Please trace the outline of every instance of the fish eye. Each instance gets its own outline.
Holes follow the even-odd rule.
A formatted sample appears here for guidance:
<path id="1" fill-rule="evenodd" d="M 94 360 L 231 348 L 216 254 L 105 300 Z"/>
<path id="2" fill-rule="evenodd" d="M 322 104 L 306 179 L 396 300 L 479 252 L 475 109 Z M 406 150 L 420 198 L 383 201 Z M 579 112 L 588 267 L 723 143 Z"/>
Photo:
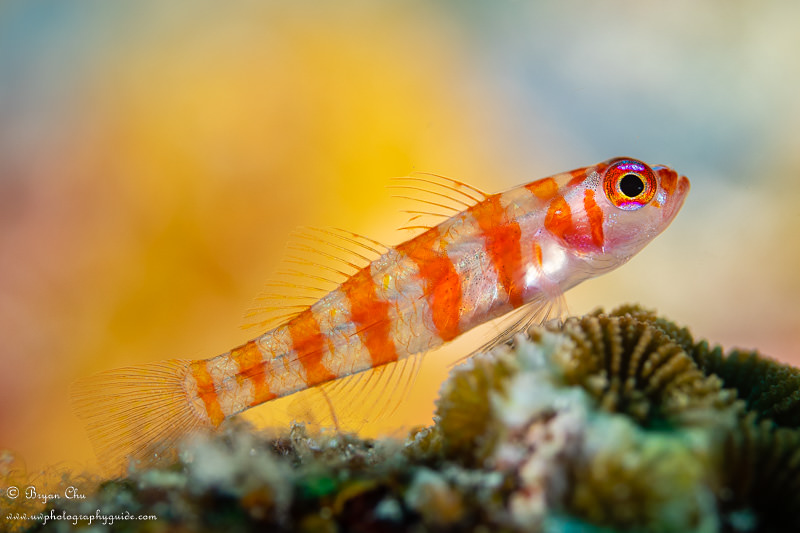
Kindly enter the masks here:
<path id="1" fill-rule="evenodd" d="M 637 210 L 650 202 L 654 196 L 657 188 L 655 176 L 652 170 L 645 164 L 635 160 L 620 160 L 609 166 L 604 175 L 603 186 L 607 197 L 615 207 L 625 210 Z"/>

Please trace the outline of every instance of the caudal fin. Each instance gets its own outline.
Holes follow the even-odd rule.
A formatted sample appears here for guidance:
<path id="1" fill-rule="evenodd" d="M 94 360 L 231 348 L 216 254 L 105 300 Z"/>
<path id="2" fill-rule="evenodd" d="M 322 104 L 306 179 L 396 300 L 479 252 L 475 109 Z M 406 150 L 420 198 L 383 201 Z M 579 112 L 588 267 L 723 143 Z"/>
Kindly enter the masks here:
<path id="1" fill-rule="evenodd" d="M 76 415 L 85 421 L 88 434 L 101 467 L 110 475 L 121 475 L 131 460 L 140 464 L 149 464 L 163 456 L 174 453 L 177 441 L 198 429 L 213 427 L 194 406 L 186 390 L 185 379 L 190 361 L 182 360 L 169 360 L 160 362 L 105 371 L 73 382 L 71 390 L 72 405 Z"/>

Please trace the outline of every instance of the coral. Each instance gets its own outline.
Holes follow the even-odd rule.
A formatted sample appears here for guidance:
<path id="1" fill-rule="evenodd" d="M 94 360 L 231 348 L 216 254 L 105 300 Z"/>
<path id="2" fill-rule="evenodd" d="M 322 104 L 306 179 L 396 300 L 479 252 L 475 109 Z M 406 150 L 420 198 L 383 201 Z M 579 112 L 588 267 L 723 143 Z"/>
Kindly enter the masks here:
<path id="1" fill-rule="evenodd" d="M 691 353 L 694 346 L 695 342 L 688 328 L 679 326 L 673 322 L 657 315 L 654 310 L 647 310 L 636 304 L 625 304 L 611 311 L 607 316 L 618 317 L 623 317 L 627 316 L 632 318 L 639 322 L 645 323 L 661 331 L 674 342 L 682 347 L 687 353 Z M 600 316 L 604 314 L 602 309 L 597 309 L 591 314 L 594 316 Z"/>
<path id="2" fill-rule="evenodd" d="M 469 466 L 480 465 L 494 446 L 500 430 L 497 419 L 491 416 L 491 396 L 504 393 L 505 384 L 510 376 L 518 370 L 515 361 L 511 357 L 486 355 L 481 357 L 473 357 L 461 366 L 444 384 L 441 393 L 441 398 L 437 403 L 437 412 L 438 422 L 435 429 L 443 438 L 441 440 L 442 452 L 449 456 L 461 457 Z"/>
<path id="3" fill-rule="evenodd" d="M 581 481 L 572 485 L 560 503 L 565 511 L 590 523 L 611 526 L 620 529 L 645 529 L 649 531 L 710 531 L 715 521 L 715 513 L 710 491 L 703 484 L 704 470 L 700 451 L 687 444 L 680 435 L 665 434 L 647 435 L 626 421 L 614 417 L 600 423 L 601 430 L 590 432 L 585 449 L 568 465 L 565 478 Z"/>
<path id="4" fill-rule="evenodd" d="M 707 341 L 695 342 L 687 328 L 679 326 L 636 305 L 624 305 L 613 311 L 610 316 L 630 316 L 639 321 L 644 322 L 660 330 L 683 349 L 695 362 L 705 375 L 718 377 L 725 388 L 734 389 L 739 399 L 743 399 L 748 409 L 758 413 L 759 418 L 768 418 L 780 426 L 796 428 L 800 426 L 800 369 L 780 363 L 753 350 L 732 350 L 727 353 L 719 346 L 710 347 Z M 602 310 L 597 310 L 593 315 L 598 316 L 602 314 Z"/>
<path id="5" fill-rule="evenodd" d="M 754 412 L 742 419 L 734 430 L 719 433 L 714 441 L 713 470 L 718 476 L 713 484 L 720 507 L 721 518 L 727 530 L 737 530 L 738 524 L 745 523 L 748 530 L 769 531 L 800 531 L 800 431 L 776 426 L 772 421 L 766 420 L 757 421 L 758 415 Z"/>
<path id="6" fill-rule="evenodd" d="M 557 358 L 563 370 L 565 384 L 580 386 L 592 395 L 604 411 L 625 413 L 644 425 L 703 423 L 706 416 L 718 416 L 717 412 L 733 403 L 736 395 L 722 389 L 722 383 L 716 376 L 704 374 L 682 347 L 665 330 L 684 336 L 685 331 L 640 321 L 635 315 L 619 316 L 597 315 L 570 319 L 560 329 L 560 333 L 570 338 Z M 542 334 L 541 329 L 535 329 L 529 333 L 535 342 Z"/>
<path id="7" fill-rule="evenodd" d="M 438 414 L 442 420 L 454 413 L 462 424 L 471 409 L 459 400 L 467 393 L 453 388 L 483 374 L 486 365 L 493 363 L 517 372 L 506 372 L 495 388 L 480 392 L 480 397 L 489 397 L 488 421 L 475 418 L 476 426 L 493 428 L 493 439 L 473 437 L 478 456 L 468 453 L 467 462 L 483 457 L 483 467 L 504 473 L 513 483 L 507 495 L 510 525 L 523 530 L 543 530 L 563 515 L 599 526 L 648 531 L 712 531 L 716 518 L 712 491 L 704 482 L 710 434 L 698 428 L 698 421 L 733 424 L 736 411 L 729 396 L 719 387 L 719 380 L 706 379 L 683 350 L 657 331 L 633 326 L 632 319 L 591 318 L 569 321 L 560 328 L 535 328 L 528 339 L 518 339 L 514 347 L 475 357 L 471 363 L 456 370 L 440 398 Z M 451 462 L 459 459 L 460 450 L 469 450 L 470 432 L 450 430 L 439 424 L 444 442 L 460 439 L 458 446 L 442 445 L 442 452 Z M 654 410 L 690 421 L 682 425 L 653 424 Z M 688 411 L 702 411 L 704 416 L 687 417 Z"/>
<path id="8" fill-rule="evenodd" d="M 625 306 L 605 315 L 601 309 L 586 316 L 530 329 L 511 343 L 474 356 L 454 370 L 439 395 L 434 426 L 414 429 L 404 443 L 387 439 L 372 441 L 340 433 L 310 434 L 299 424 L 277 438 L 233 419 L 222 431 L 182 442 L 176 463 L 130 472 L 126 478 L 104 482 L 86 501 L 51 501 L 52 508 L 75 514 L 95 511 L 157 516 L 158 520 L 145 523 L 132 521 L 114 523 L 114 530 L 125 531 L 379 531 L 683 531 L 706 532 L 794 531 L 800 529 L 800 441 L 797 370 L 750 352 L 728 352 L 695 341 L 688 330 L 637 306 Z M 62 521 L 47 524 L 47 530 L 67 531 L 77 527 Z"/>
<path id="9" fill-rule="evenodd" d="M 781 426 L 793 428 L 800 428 L 800 370 L 762 356 L 758 352 L 733 350 L 725 355 L 720 347 L 709 348 L 706 342 L 702 341 L 693 348 L 692 355 L 704 372 L 719 376 L 724 386 L 735 390 L 740 398 L 744 400 L 748 409 L 756 412 L 761 419 L 769 419 Z"/>
<path id="10" fill-rule="evenodd" d="M 607 315 L 601 311 L 554 326 L 532 328 L 513 348 L 474 357 L 471 362 L 454 371 L 438 403 L 440 451 L 448 458 L 514 473 L 516 484 L 507 498 L 515 525 L 533 529 L 574 522 L 625 530 L 748 531 L 764 524 L 780 524 L 771 517 L 780 516 L 790 525 L 795 502 L 788 497 L 760 497 L 787 489 L 791 495 L 800 477 L 788 444 L 798 438 L 794 432 L 755 425 L 754 419 L 773 418 L 780 424 L 789 425 L 795 416 L 798 371 L 752 353 L 732 352 L 725 357 L 719 348 L 709 351 L 705 342 L 695 343 L 689 331 L 636 306 L 625 306 Z M 782 465 L 784 477 L 764 466 Z"/>

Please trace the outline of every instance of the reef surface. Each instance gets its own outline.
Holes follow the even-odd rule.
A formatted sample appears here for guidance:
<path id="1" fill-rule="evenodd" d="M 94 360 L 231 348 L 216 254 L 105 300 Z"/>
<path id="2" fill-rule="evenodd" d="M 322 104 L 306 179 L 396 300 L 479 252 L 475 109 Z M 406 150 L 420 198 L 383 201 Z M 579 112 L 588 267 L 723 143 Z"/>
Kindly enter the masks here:
<path id="1" fill-rule="evenodd" d="M 476 355 L 454 369 L 440 392 L 434 426 L 414 430 L 406 440 L 369 440 L 333 432 L 312 435 L 299 424 L 277 439 L 234 419 L 218 432 L 185 441 L 176 460 L 158 467 L 132 469 L 125 478 L 101 482 L 85 499 L 50 501 L 44 513 L 63 518 L 26 524 L 29 531 L 215 531 L 412 532 L 435 531 L 513 532 L 520 531 L 567 532 L 634 531 L 736 532 L 800 531 L 800 371 L 752 352 L 728 351 L 694 340 L 688 330 L 637 306 L 625 306 L 606 314 L 600 311 L 559 324 L 533 327 L 510 343 Z M 87 521 L 99 509 L 107 519 Z"/>

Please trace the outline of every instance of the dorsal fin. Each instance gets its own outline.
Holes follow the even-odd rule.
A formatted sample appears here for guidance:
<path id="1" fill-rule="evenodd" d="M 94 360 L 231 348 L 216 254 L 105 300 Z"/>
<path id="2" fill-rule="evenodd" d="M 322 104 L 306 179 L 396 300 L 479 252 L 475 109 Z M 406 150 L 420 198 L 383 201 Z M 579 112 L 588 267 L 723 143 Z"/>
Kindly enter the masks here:
<path id="1" fill-rule="evenodd" d="M 252 321 L 243 327 L 272 328 L 290 320 L 307 309 L 323 296 L 336 288 L 354 274 L 387 251 L 388 247 L 371 238 L 339 228 L 302 227 L 293 233 L 290 242 L 286 245 L 287 253 L 282 261 L 287 267 L 276 273 L 275 278 L 266 284 L 267 290 L 256 298 L 258 305 L 248 310 L 245 316 L 249 319 L 256 317 L 258 321 Z"/>
<path id="2" fill-rule="evenodd" d="M 435 185 L 471 200 L 470 206 L 488 198 L 489 194 L 475 187 L 454 179 L 433 173 L 418 172 L 406 177 L 408 179 L 430 184 Z"/>
<path id="3" fill-rule="evenodd" d="M 489 195 L 479 189 L 456 180 L 435 174 L 425 173 L 415 173 L 411 175 L 393 178 L 394 184 L 387 187 L 404 191 L 415 196 L 404 194 L 393 195 L 394 197 L 412 201 L 422 205 L 414 209 L 405 209 L 401 211 L 410 215 L 405 226 L 398 229 L 424 230 L 486 199 Z"/>

